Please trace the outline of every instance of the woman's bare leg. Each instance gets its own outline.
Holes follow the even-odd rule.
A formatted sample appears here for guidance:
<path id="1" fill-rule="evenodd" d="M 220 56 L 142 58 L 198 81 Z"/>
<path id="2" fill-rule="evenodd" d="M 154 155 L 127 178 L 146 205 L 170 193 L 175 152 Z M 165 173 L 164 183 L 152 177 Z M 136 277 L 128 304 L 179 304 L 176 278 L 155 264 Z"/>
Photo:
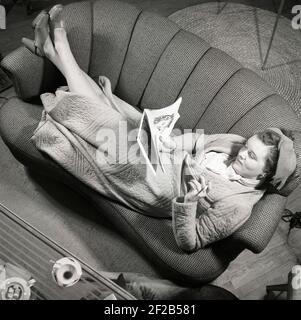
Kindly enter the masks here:
<path id="1" fill-rule="evenodd" d="M 67 37 L 66 32 L 64 28 L 56 28 L 54 31 L 53 45 L 51 41 L 45 42 L 44 51 L 46 55 L 58 68 L 62 73 L 66 79 L 70 92 L 81 94 L 88 96 L 92 98 L 99 99 L 99 96 L 103 95 L 101 88 L 79 67 L 71 51 Z"/>
<path id="2" fill-rule="evenodd" d="M 22 38 L 23 44 L 32 52 L 41 56 L 47 57 L 58 69 L 66 78 L 70 91 L 87 95 L 94 98 L 98 96 L 102 95 L 102 91 L 94 81 L 86 74 L 80 68 L 76 62 L 69 45 L 61 14 L 63 7 L 62 5 L 55 5 L 49 12 L 48 14 L 43 10 L 34 20 L 32 24 L 35 32 L 35 39 L 34 41 L 27 38 Z"/>

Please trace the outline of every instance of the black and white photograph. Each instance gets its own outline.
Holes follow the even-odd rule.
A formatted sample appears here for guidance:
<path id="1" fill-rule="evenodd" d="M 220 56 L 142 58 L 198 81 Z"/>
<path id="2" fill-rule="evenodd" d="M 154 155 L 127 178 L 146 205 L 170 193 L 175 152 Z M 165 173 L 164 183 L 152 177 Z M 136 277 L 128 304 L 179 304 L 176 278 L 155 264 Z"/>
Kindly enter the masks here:
<path id="1" fill-rule="evenodd" d="M 301 1 L 296 0 L 34 0 L 0 0 L 0 300 L 60 300 L 101 300 L 98 316 L 160 317 L 165 315 L 199 317 L 204 301 L 301 300 Z"/>

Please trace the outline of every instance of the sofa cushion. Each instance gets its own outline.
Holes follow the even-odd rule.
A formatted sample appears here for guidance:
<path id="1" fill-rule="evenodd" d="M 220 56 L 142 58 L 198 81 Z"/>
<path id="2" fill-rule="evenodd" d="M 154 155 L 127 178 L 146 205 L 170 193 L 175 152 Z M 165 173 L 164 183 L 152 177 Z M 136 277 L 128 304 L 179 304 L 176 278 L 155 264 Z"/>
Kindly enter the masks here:
<path id="1" fill-rule="evenodd" d="M 0 108 L 0 133 L 2 138 L 17 159 L 23 163 L 25 157 L 29 163 L 39 163 L 43 166 L 47 166 L 51 170 L 60 168 L 55 162 L 51 161 L 48 157 L 37 150 L 34 144 L 30 140 L 41 119 L 42 111 L 42 105 L 27 103 L 15 97 L 13 97 Z"/>
<path id="2" fill-rule="evenodd" d="M 154 14 L 149 12 L 142 12 L 138 19 L 133 32 L 119 80 L 116 90 L 116 94 L 122 99 L 135 106 L 139 105 L 147 84 L 160 57 L 174 36 L 178 33 L 179 29 L 177 25 L 163 17 Z"/>
<path id="3" fill-rule="evenodd" d="M 181 116 L 177 123 L 177 126 L 182 129 L 189 128 L 201 128 L 200 119 L 214 98 L 227 81 L 239 70 L 243 67 L 240 64 L 228 55 L 216 48 L 210 48 L 202 57 L 195 67 L 191 74 L 189 76 L 179 95 L 183 97 L 183 101 L 180 110 Z M 209 127 L 211 123 L 207 123 Z"/>
<path id="4" fill-rule="evenodd" d="M 86 51 L 87 56 L 89 53 L 90 62 L 89 73 L 94 80 L 98 79 L 99 74 L 106 76 L 110 79 L 112 86 L 112 90 L 114 91 L 120 75 L 121 70 L 126 54 L 133 30 L 141 11 L 138 9 L 126 3 L 108 0 L 103 0 L 99 1 L 91 2 L 91 9 L 93 13 L 93 17 L 92 22 L 93 26 L 91 31 L 93 35 L 92 40 L 92 51 Z M 80 38 L 84 38 L 82 34 Z"/>
<path id="5" fill-rule="evenodd" d="M 90 58 L 90 54 L 86 54 L 92 50 L 93 41 L 91 32 L 93 19 L 92 18 L 92 11 L 89 2 L 79 2 L 70 4 L 64 8 L 63 13 L 63 17 L 68 35 L 68 40 L 72 51 L 78 64 L 84 72 L 89 72 Z"/>
<path id="6" fill-rule="evenodd" d="M 204 54 L 209 50 L 210 46 L 207 42 L 201 40 L 196 36 L 181 29 L 173 38 L 165 49 L 153 71 L 142 98 L 141 103 L 142 108 L 152 108 L 156 109 L 166 105 L 170 105 L 175 101 L 193 70 Z"/>
<path id="7" fill-rule="evenodd" d="M 295 152 L 297 156 L 297 164 L 295 172 L 289 177 L 284 186 L 279 192 L 282 195 L 287 196 L 297 188 L 301 181 L 300 179 L 301 169 L 301 131 L 296 131 L 294 130 L 290 133 L 294 142 L 294 146 Z"/>

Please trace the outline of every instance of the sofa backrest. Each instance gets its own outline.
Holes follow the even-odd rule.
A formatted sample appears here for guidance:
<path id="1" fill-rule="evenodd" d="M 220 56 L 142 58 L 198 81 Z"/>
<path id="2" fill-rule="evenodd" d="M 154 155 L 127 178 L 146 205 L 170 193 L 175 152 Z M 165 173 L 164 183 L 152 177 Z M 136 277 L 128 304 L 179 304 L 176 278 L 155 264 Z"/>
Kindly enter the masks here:
<path id="1" fill-rule="evenodd" d="M 65 12 L 69 40 L 81 67 L 96 80 L 101 74 L 110 78 L 113 89 L 119 97 L 140 108 L 160 108 L 173 103 L 178 96 L 182 96 L 181 117 L 177 125 L 182 128 L 204 128 L 207 133 L 226 132 L 238 133 L 247 136 L 267 126 L 276 126 L 294 130 L 301 130 L 301 123 L 288 103 L 278 95 L 274 89 L 252 71 L 242 67 L 238 62 L 222 51 L 212 47 L 200 38 L 179 28 L 176 24 L 164 17 L 140 10 L 126 3 L 110 0 L 99 0 L 93 3 L 75 3 L 67 6 Z"/>
<path id="2" fill-rule="evenodd" d="M 181 117 L 176 126 L 182 129 L 204 129 L 206 133 L 235 133 L 247 137 L 258 131 L 271 126 L 301 131 L 301 123 L 288 103 L 277 94 L 274 89 L 255 73 L 245 68 L 227 54 L 211 46 L 199 37 L 181 29 L 173 22 L 164 17 L 140 10 L 126 3 L 110 0 L 99 0 L 95 2 L 74 3 L 67 6 L 64 12 L 69 41 L 79 65 L 97 81 L 99 75 L 105 75 L 110 79 L 114 93 L 129 103 L 141 109 L 148 108 L 161 108 L 171 104 L 180 96 L 184 97 L 180 110 Z M 299 167 L 301 167 L 301 159 L 299 159 Z"/>

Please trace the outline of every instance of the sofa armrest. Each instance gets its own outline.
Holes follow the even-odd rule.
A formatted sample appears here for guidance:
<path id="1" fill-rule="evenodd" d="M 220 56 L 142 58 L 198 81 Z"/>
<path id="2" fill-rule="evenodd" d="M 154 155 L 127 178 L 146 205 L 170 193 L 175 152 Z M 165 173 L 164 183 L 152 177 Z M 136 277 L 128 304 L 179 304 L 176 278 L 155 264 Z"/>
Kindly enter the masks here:
<path id="1" fill-rule="evenodd" d="M 46 59 L 37 56 L 33 54 L 27 49 L 24 47 L 19 47 L 3 58 L 1 62 L 1 67 L 7 72 L 13 83 L 18 97 L 23 100 L 27 100 L 31 98 L 39 96 L 42 93 L 46 91 L 53 91 L 58 85 L 62 78 L 54 65 Z"/>
<path id="2" fill-rule="evenodd" d="M 282 196 L 278 194 L 266 194 L 254 207 L 252 213 L 250 217 L 242 227 L 235 232 L 232 236 L 235 242 L 240 242 L 246 248 L 250 250 L 255 253 L 259 253 L 263 251 L 266 247 L 271 239 L 278 225 L 284 211 L 287 198 Z"/>

